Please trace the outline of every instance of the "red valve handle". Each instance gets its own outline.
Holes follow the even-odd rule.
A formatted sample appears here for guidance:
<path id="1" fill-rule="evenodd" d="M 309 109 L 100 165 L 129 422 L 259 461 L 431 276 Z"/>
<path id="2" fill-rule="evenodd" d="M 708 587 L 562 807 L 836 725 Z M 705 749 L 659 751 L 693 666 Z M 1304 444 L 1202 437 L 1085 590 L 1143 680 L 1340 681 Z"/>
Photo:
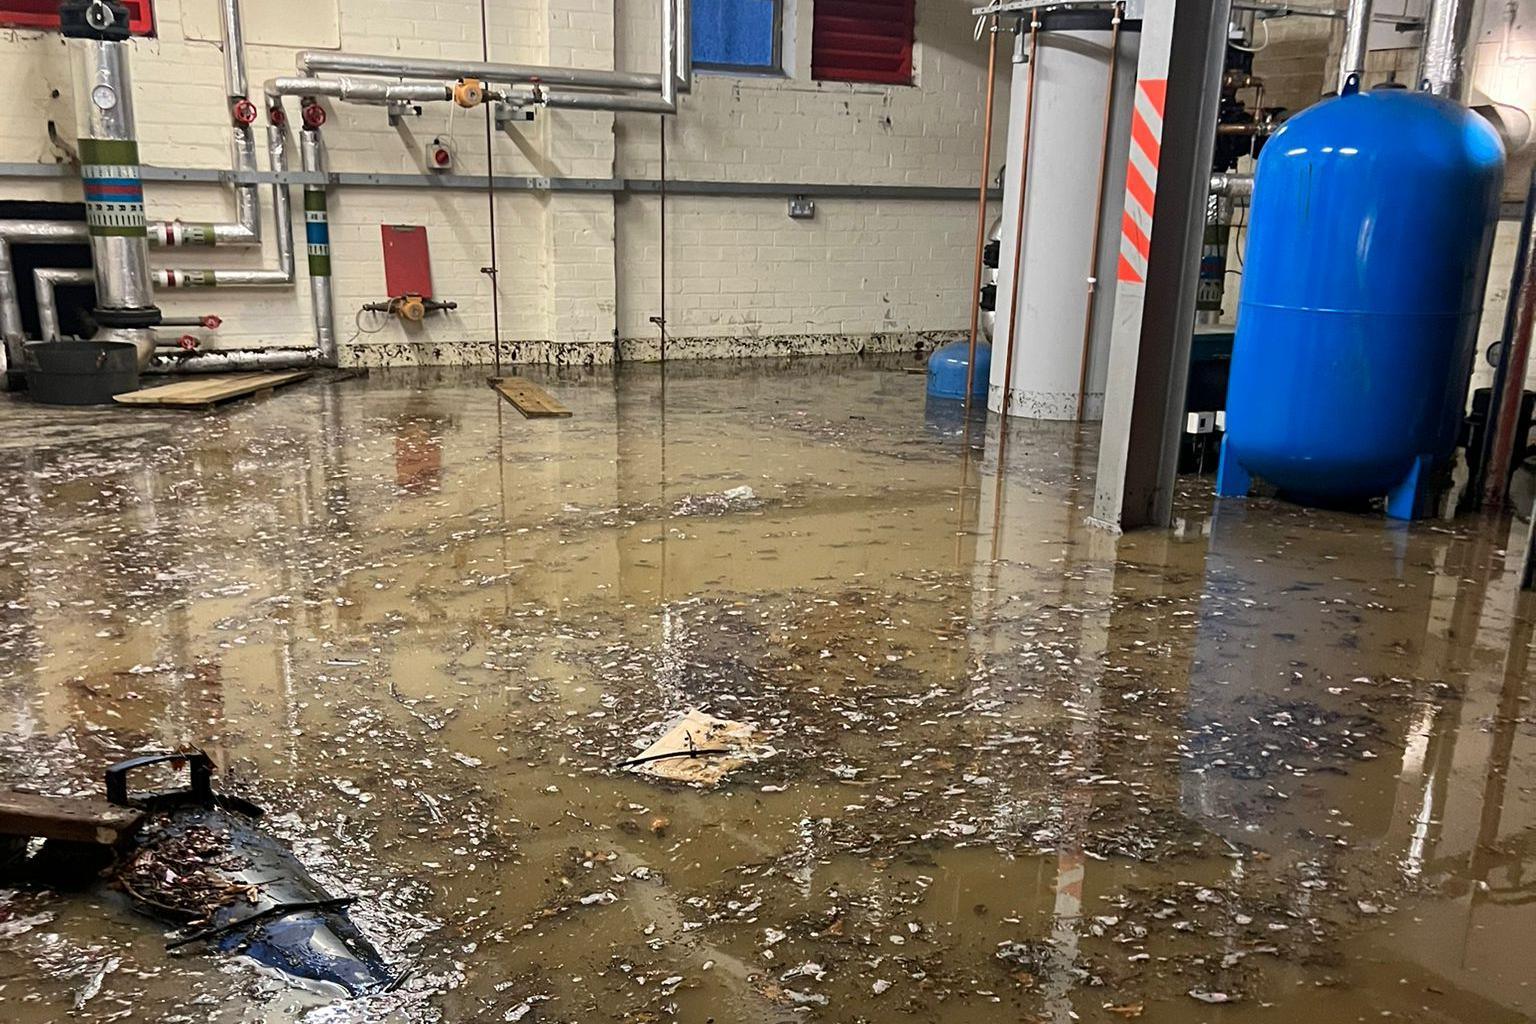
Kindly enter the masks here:
<path id="1" fill-rule="evenodd" d="M 275 105 L 270 107 L 268 113 L 269 121 L 273 126 L 283 127 L 286 123 L 286 111 L 280 106 Z"/>
<path id="2" fill-rule="evenodd" d="M 199 343 L 197 338 L 190 334 L 186 334 L 179 337 L 177 341 L 177 346 L 181 349 L 188 352 L 195 351 L 198 347 Z"/>
<path id="3" fill-rule="evenodd" d="M 240 98 L 233 105 L 231 109 L 232 118 L 237 125 L 247 126 L 253 124 L 257 117 L 258 112 L 255 104 L 246 98 Z"/>
<path id="4" fill-rule="evenodd" d="M 213 315 L 207 315 L 201 318 L 202 327 L 209 330 L 216 330 L 221 326 L 222 322 L 221 316 Z"/>
<path id="5" fill-rule="evenodd" d="M 314 101 L 307 101 L 302 106 L 302 119 L 305 126 L 311 129 L 318 129 L 326 122 L 326 113 L 324 108 Z"/>

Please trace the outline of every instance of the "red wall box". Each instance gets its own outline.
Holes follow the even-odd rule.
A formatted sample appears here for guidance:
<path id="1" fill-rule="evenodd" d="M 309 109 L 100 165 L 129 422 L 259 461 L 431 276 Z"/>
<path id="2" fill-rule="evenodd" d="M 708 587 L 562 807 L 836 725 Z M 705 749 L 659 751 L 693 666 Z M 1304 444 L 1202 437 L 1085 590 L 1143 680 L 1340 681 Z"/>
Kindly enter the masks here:
<path id="1" fill-rule="evenodd" d="M 430 299 L 433 293 L 427 232 L 425 226 L 382 224 L 381 230 L 387 294 L 393 299 L 406 295 L 416 295 Z"/>
<path id="2" fill-rule="evenodd" d="M 0 0 L 0 27 L 46 30 L 55 30 L 59 28 L 58 0 Z M 122 0 L 129 11 L 129 29 L 132 34 L 142 36 L 154 36 L 155 28 L 152 0 Z"/>

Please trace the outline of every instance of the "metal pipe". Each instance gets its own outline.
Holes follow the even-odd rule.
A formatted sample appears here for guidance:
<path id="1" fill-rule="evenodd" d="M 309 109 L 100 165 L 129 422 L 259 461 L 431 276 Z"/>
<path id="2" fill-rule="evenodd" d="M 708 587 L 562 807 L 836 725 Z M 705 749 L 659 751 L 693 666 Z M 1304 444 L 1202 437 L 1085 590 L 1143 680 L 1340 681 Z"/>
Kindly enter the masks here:
<path id="1" fill-rule="evenodd" d="M 243 28 L 240 13 L 240 0 L 221 0 L 221 32 L 225 70 L 226 92 L 231 99 L 245 98 L 249 95 L 244 58 Z"/>
<path id="2" fill-rule="evenodd" d="M 993 130 L 999 19 L 994 14 L 988 27 L 989 38 L 987 76 L 977 206 L 977 234 L 974 257 L 974 279 L 972 295 L 964 408 L 968 419 L 974 386 L 976 355 L 980 322 L 981 289 L 983 282 L 986 243 L 992 136 Z"/>
<path id="3" fill-rule="evenodd" d="M 488 62 L 338 53 L 307 50 L 296 55 L 296 68 L 312 82 L 327 81 L 311 77 L 319 73 L 395 78 L 444 79 L 451 82 L 466 78 L 516 85 L 557 86 L 580 89 L 609 90 L 586 100 L 562 93 L 549 105 L 564 108 L 676 113 L 676 94 L 691 92 L 691 8 L 688 0 L 661 0 L 661 64 L 657 74 Z M 432 100 L 437 96 L 390 95 L 387 99 Z M 617 96 L 611 93 L 655 93 L 660 99 Z M 336 95 L 316 88 L 308 93 L 298 89 L 289 94 Z M 337 97 L 345 100 L 362 97 L 357 94 Z"/>
<path id="4" fill-rule="evenodd" d="M 86 243 L 90 239 L 85 223 L 62 221 L 14 221 L 0 221 L 0 386 L 3 386 L 3 375 L 22 366 L 22 350 L 26 340 L 22 322 L 10 247 L 12 243 L 33 244 L 51 244 Z"/>
<path id="5" fill-rule="evenodd" d="M 147 225 L 147 239 L 152 248 L 195 246 L 245 247 L 259 245 L 261 241 L 260 204 L 257 185 L 238 183 L 233 186 L 235 199 L 235 218 L 233 222 L 150 221 Z M 237 104 L 247 100 L 247 80 L 239 0 L 219 0 L 221 39 L 228 110 L 231 118 L 231 167 L 235 173 L 252 173 L 257 171 L 254 129 L 233 117 Z"/>
<path id="6" fill-rule="evenodd" d="M 273 181 L 271 194 L 274 223 L 274 235 L 277 251 L 278 269 L 284 273 L 288 281 L 293 282 L 295 275 L 295 259 L 290 187 L 280 181 Z M 268 157 L 271 171 L 280 174 L 285 173 L 289 170 L 287 135 L 286 128 L 281 124 L 273 123 L 269 116 L 267 131 Z"/>
<path id="7" fill-rule="evenodd" d="M 660 87 L 660 99 L 673 113 L 676 109 L 678 56 L 677 39 L 676 5 L 677 0 L 664 0 L 661 19 L 659 72 L 661 80 Z"/>
<path id="8" fill-rule="evenodd" d="M 676 17 L 677 58 L 675 64 L 678 93 L 687 93 L 691 91 L 692 72 L 691 51 L 691 0 L 670 0 Z"/>
<path id="9" fill-rule="evenodd" d="M 1490 426 L 1482 455 L 1482 504 L 1485 509 L 1502 509 L 1514 460 L 1520 414 L 1523 400 L 1533 332 L 1536 328 L 1536 219 L 1536 172 L 1532 173 L 1520 235 L 1521 248 L 1518 253 L 1510 291 L 1511 301 L 1505 319 L 1500 359 L 1493 382 L 1488 413 Z"/>
<path id="10" fill-rule="evenodd" d="M 305 185 L 304 200 L 308 260 L 316 350 L 323 365 L 337 366 L 338 348 L 335 334 L 326 187 L 322 185 Z M 318 129 L 306 128 L 300 132 L 301 166 L 305 172 L 320 172 L 324 170 L 324 155 Z"/>
<path id="11" fill-rule="evenodd" d="M 1081 348 L 1079 383 L 1076 407 L 1076 421 L 1080 423 L 1084 420 L 1093 334 L 1095 323 L 1094 313 L 1098 279 L 1098 267 L 1102 251 L 1104 197 L 1108 176 L 1113 117 L 1119 58 L 1119 42 L 1124 10 L 1123 5 L 1117 5 L 1112 16 L 1107 89 L 1101 129 L 1101 155 L 1098 168 L 1095 212 L 1091 222 L 1093 233 L 1086 288 L 1084 330 Z M 1013 336 L 1010 324 L 1010 341 Z"/>
<path id="12" fill-rule="evenodd" d="M 347 77 L 329 78 L 307 77 L 278 77 L 265 82 L 264 91 L 269 109 L 280 105 L 282 96 L 325 96 L 348 102 L 384 103 L 393 101 L 414 102 L 452 101 L 454 81 L 412 79 L 393 82 L 383 82 Z"/>
<path id="13" fill-rule="evenodd" d="M 151 327 L 159 317 L 152 291 L 128 49 L 126 41 L 98 37 L 98 29 L 66 29 L 72 54 L 81 172 L 97 291 L 96 320 L 104 329 L 101 338 L 134 343 L 141 368 L 152 357 L 155 344 Z"/>
<path id="14" fill-rule="evenodd" d="M 34 287 L 40 338 L 44 341 L 60 341 L 60 325 L 55 287 L 61 284 L 90 284 L 93 280 L 93 273 L 88 268 L 35 268 L 33 272 Z"/>
<path id="15" fill-rule="evenodd" d="M 1011 281 L 1008 343 L 1006 347 L 1001 414 L 1001 426 L 1006 428 L 1011 396 L 1014 344 L 1017 333 L 1018 296 L 1022 255 L 1022 245 L 1028 196 L 1028 169 L 1034 123 L 1033 111 L 1037 84 L 1039 16 L 1038 11 L 1032 15 L 1029 38 L 1026 104 L 1019 158 L 1019 182 L 1014 255 Z"/>
<path id="16" fill-rule="evenodd" d="M 187 354 L 157 354 L 145 370 L 150 373 L 207 373 L 286 369 L 316 368 L 329 366 L 317 348 L 265 348 L 227 350 L 197 351 Z"/>
<path id="17" fill-rule="evenodd" d="M 599 110 L 621 112 L 639 112 L 669 114 L 677 112 L 675 101 L 669 101 L 653 96 L 638 96 L 610 93 L 587 93 L 571 92 L 559 93 L 548 90 L 541 90 L 542 104 L 548 107 L 562 109 Z"/>
<path id="18" fill-rule="evenodd" d="M 444 79 L 453 80 L 472 77 L 487 81 L 520 84 L 545 84 L 631 91 L 658 91 L 664 75 L 498 63 L 335 53 L 320 51 L 301 51 L 296 58 L 297 69 L 305 76 L 319 73 L 364 75 L 376 77 Z"/>
<path id="19" fill-rule="evenodd" d="M 1211 175 L 1209 190 L 1213 194 L 1234 199 L 1250 198 L 1253 194 L 1254 176 L 1250 174 L 1242 174 L 1231 172 L 1216 172 Z"/>
<path id="20" fill-rule="evenodd" d="M 1374 0 L 1350 0 L 1346 15 L 1345 29 L 1340 62 L 1337 91 L 1342 95 L 1351 76 L 1356 76 L 1357 83 L 1362 80 L 1366 69 L 1370 27 Z"/>
<path id="21" fill-rule="evenodd" d="M 1423 42 L 1418 77 L 1420 87 L 1434 94 L 1464 103 L 1469 89 L 1469 78 L 1477 29 L 1481 24 L 1482 0 L 1432 0 L 1425 22 Z"/>

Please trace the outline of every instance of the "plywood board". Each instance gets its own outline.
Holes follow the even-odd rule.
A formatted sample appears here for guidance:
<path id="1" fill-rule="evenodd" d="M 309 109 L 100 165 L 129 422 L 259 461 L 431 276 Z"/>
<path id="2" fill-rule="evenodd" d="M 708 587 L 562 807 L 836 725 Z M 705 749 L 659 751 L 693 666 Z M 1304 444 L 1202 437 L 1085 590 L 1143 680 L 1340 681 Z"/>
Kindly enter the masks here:
<path id="1" fill-rule="evenodd" d="M 117 395 L 115 401 L 128 405 L 185 408 L 202 408 L 233 399 L 268 390 L 307 378 L 310 372 L 300 371 L 259 372 L 192 377 L 165 384 Z"/>
<path id="2" fill-rule="evenodd" d="M 629 763 L 632 771 L 652 777 L 701 786 L 712 786 L 720 782 L 729 772 L 772 752 L 759 744 L 754 729 L 745 723 L 717 718 L 697 709 L 691 709 L 659 738 Z"/>
<path id="3" fill-rule="evenodd" d="M 61 797 L 6 791 L 0 793 L 0 835 L 36 837 L 76 842 L 115 845 L 137 828 L 143 819 L 143 811 L 112 804 L 102 799 L 81 797 Z"/>
<path id="4" fill-rule="evenodd" d="M 545 390 L 527 379 L 519 377 L 488 378 L 491 386 L 527 418 L 556 417 L 570 417 L 572 412 Z"/>

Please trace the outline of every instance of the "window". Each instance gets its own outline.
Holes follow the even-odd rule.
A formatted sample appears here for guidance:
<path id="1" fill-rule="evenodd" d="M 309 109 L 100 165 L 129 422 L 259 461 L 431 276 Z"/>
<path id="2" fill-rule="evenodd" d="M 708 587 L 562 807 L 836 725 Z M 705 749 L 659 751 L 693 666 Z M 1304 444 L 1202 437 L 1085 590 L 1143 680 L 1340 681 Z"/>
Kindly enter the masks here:
<path id="1" fill-rule="evenodd" d="M 812 79 L 827 81 L 908 85 L 912 83 L 915 0 L 813 0 Z"/>
<path id="2" fill-rule="evenodd" d="M 755 72 L 777 72 L 781 70 L 782 0 L 694 0 L 692 6 L 691 55 L 694 67 Z"/>
<path id="3" fill-rule="evenodd" d="M 58 0 L 0 0 L 0 27 L 46 30 L 55 30 L 59 28 Z M 150 36 L 155 35 L 152 0 L 122 0 L 129 11 L 129 30 L 133 35 Z"/>

